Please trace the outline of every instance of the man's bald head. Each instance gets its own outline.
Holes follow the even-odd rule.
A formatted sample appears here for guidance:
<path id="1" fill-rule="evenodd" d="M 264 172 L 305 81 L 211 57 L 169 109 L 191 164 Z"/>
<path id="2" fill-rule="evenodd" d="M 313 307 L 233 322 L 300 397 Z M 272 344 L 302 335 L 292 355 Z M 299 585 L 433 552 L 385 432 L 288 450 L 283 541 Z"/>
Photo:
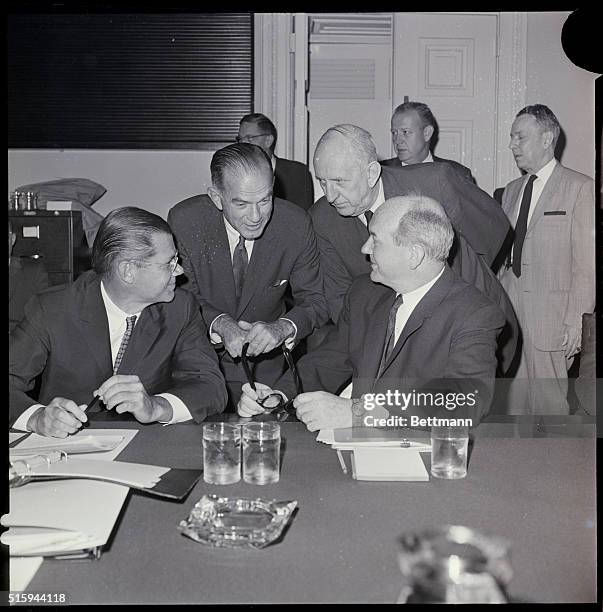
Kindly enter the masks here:
<path id="1" fill-rule="evenodd" d="M 314 163 L 315 175 L 321 186 L 329 203 L 333 205 L 341 216 L 357 216 L 369 209 L 376 199 L 378 190 L 377 183 L 381 173 L 381 167 L 377 160 L 376 149 L 370 133 L 359 127 L 348 124 L 341 124 L 328 129 L 319 140 L 314 155 Z"/>

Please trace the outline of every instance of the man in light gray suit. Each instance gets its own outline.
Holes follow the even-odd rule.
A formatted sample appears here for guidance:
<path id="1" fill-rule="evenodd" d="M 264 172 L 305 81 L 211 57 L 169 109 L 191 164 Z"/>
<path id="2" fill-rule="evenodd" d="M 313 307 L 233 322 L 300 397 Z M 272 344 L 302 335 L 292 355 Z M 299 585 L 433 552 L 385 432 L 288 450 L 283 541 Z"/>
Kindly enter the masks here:
<path id="1" fill-rule="evenodd" d="M 502 207 L 515 229 L 513 245 L 499 276 L 514 306 L 522 330 L 523 345 L 516 377 L 511 384 L 508 407 L 509 414 L 569 414 L 567 372 L 576 354 L 580 351 L 582 314 L 593 312 L 595 300 L 594 237 L 594 184 L 591 178 L 563 166 L 554 159 L 554 150 L 560 131 L 558 120 L 548 107 L 537 104 L 523 108 L 517 115 L 511 129 L 510 147 L 519 168 L 527 174 L 507 184 L 503 194 Z"/>

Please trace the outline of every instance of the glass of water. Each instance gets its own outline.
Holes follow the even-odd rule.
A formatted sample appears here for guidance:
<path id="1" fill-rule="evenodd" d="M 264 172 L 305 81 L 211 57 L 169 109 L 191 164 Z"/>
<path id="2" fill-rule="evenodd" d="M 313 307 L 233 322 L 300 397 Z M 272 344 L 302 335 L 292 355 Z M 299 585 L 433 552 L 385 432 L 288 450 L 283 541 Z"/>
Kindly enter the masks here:
<path id="1" fill-rule="evenodd" d="M 259 422 L 247 423 L 242 426 L 243 448 L 243 478 L 245 482 L 253 484 L 271 484 L 279 481 L 280 463 L 280 426 L 278 422 Z"/>
<path id="2" fill-rule="evenodd" d="M 468 444 L 469 436 L 468 427 L 446 426 L 433 426 L 431 432 L 431 473 L 434 477 L 446 479 L 457 479 L 464 478 L 467 474 L 467 464 Z"/>
<path id="3" fill-rule="evenodd" d="M 238 482 L 241 477 L 241 431 L 238 425 L 221 422 L 207 423 L 203 425 L 203 478 L 206 483 L 224 485 Z"/>

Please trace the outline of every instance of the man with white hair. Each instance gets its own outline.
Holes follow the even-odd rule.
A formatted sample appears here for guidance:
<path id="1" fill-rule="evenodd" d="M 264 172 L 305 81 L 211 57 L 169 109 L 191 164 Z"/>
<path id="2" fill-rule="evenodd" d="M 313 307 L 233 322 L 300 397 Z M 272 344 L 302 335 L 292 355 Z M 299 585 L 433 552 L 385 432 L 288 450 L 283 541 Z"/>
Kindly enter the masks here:
<path id="1" fill-rule="evenodd" d="M 296 397 L 294 403 L 297 415 L 310 430 L 368 425 L 367 410 L 375 417 L 384 417 L 397 411 L 395 406 L 372 408 L 366 404 L 367 395 L 426 390 L 465 395 L 477 392 L 476 403 L 470 411 L 475 423 L 488 411 L 493 391 L 496 362 L 496 338 L 505 322 L 504 314 L 484 295 L 458 277 L 446 263 L 453 240 L 453 230 L 442 206 L 433 199 L 416 194 L 387 200 L 376 212 L 370 224 L 368 237 L 361 252 L 370 257 L 371 273 L 355 279 L 346 297 L 338 323 L 319 347 L 302 358 L 297 366 L 305 392 Z M 256 383 L 257 392 L 246 383 L 237 409 L 244 418 L 264 411 L 256 401 L 271 393 L 272 389 Z M 413 406 L 405 415 L 450 416 L 447 408 L 437 405 Z M 295 393 L 294 376 L 288 371 L 273 387 L 291 398 Z M 334 395 L 352 380 L 351 399 Z"/>
<path id="2" fill-rule="evenodd" d="M 508 319 L 499 341 L 500 372 L 507 371 L 515 353 L 518 334 L 516 318 L 508 298 L 490 267 L 502 244 L 509 229 L 509 222 L 497 203 L 487 194 L 462 176 L 448 164 L 415 164 L 397 168 L 381 167 L 377 159 L 376 149 L 370 133 L 359 127 L 345 123 L 328 129 L 319 140 L 314 155 L 315 174 L 325 194 L 310 210 L 321 256 L 321 265 L 325 278 L 325 292 L 332 321 L 337 322 L 343 303 L 345 294 L 356 277 L 371 271 L 369 263 L 360 250 L 368 235 L 367 225 L 371 216 L 379 209 L 385 199 L 417 191 L 438 201 L 444 209 L 455 231 L 455 240 L 447 261 L 462 279 L 476 287 L 500 306 Z"/>

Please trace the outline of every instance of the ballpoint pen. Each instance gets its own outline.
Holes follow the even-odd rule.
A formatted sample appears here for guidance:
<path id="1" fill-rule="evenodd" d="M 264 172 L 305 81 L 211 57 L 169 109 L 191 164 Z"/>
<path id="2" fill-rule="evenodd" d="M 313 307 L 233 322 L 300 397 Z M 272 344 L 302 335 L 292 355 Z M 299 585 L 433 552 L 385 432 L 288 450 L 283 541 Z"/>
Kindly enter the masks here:
<path id="1" fill-rule="evenodd" d="M 99 395 L 95 395 L 91 401 L 88 404 L 85 409 L 86 414 L 88 415 L 89 410 L 96 405 L 97 402 L 101 399 Z M 86 422 L 82 423 L 82 427 L 85 427 L 89 426 L 90 421 L 89 417 Z"/>
<path id="2" fill-rule="evenodd" d="M 340 450 L 338 448 L 336 451 L 343 473 L 347 475 L 348 471 L 342 455 Z"/>

